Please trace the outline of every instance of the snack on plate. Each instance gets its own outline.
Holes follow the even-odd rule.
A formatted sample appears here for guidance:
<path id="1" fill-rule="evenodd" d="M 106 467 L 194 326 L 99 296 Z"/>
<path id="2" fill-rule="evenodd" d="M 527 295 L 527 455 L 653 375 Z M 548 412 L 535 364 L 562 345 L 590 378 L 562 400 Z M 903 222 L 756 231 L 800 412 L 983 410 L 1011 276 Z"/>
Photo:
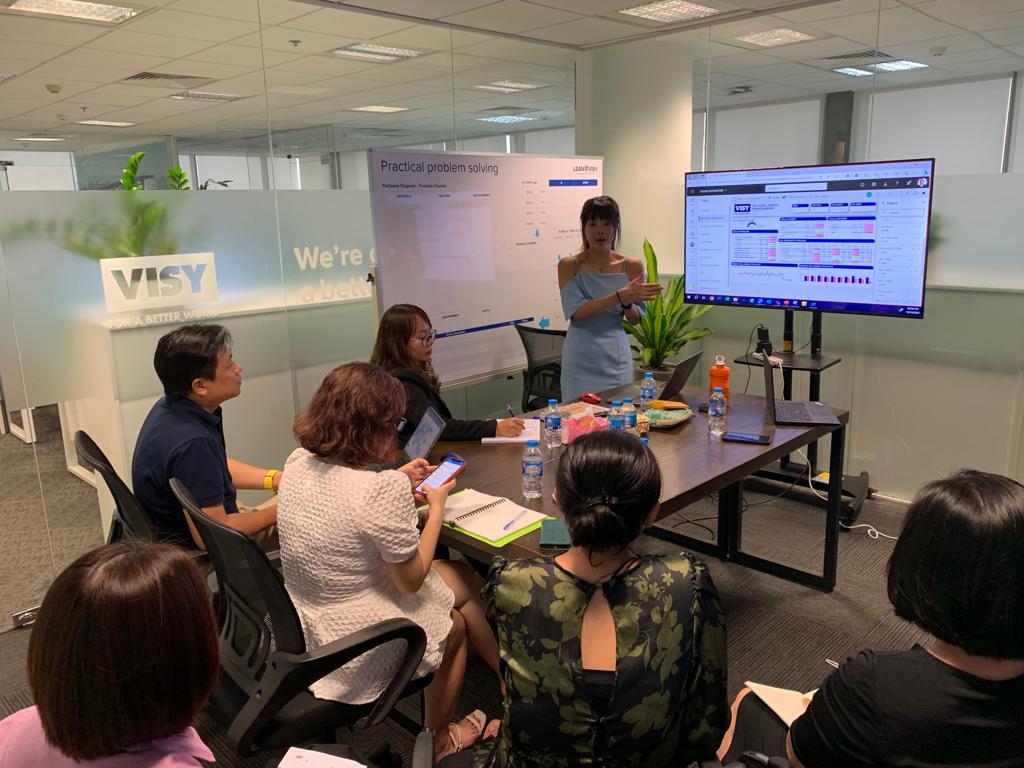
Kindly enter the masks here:
<path id="1" fill-rule="evenodd" d="M 688 409 L 688 405 L 683 402 L 679 401 L 659 400 L 657 399 L 651 401 L 650 406 L 651 409 L 662 410 L 671 410 Z"/>
<path id="2" fill-rule="evenodd" d="M 642 435 L 648 433 L 651 425 L 651 421 L 645 413 L 637 413 L 637 434 Z"/>
<path id="3" fill-rule="evenodd" d="M 646 416 L 649 420 L 651 429 L 666 429 L 674 427 L 686 421 L 692 417 L 692 411 L 688 408 L 670 410 L 660 409 L 650 409 L 646 411 Z"/>

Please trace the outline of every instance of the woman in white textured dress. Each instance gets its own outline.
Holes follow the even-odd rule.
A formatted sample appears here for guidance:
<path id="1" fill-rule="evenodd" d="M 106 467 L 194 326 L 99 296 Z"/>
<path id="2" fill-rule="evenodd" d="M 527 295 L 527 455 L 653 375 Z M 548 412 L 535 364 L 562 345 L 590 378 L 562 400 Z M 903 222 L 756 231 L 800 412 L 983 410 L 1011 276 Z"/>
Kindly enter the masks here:
<path id="1" fill-rule="evenodd" d="M 348 362 L 329 373 L 293 429 L 301 447 L 289 456 L 278 497 L 278 523 L 284 579 L 299 616 L 310 650 L 386 619 L 405 617 L 420 625 L 427 634 L 427 646 L 419 674 L 435 673 L 425 692 L 425 722 L 435 733 L 435 753 L 439 757 L 473 743 L 484 729 L 483 714 L 477 713 L 449 726 L 465 673 L 468 640 L 489 665 L 498 673 L 498 650 L 480 598 L 481 578 L 464 562 L 433 561 L 447 496 L 455 481 L 427 491 L 428 515 L 420 534 L 412 489 L 432 470 L 422 458 L 393 471 L 366 471 L 367 465 L 392 461 L 397 453 L 396 436 L 404 421 L 407 394 L 400 383 L 377 365 Z M 367 653 L 312 686 L 315 696 L 355 704 L 371 702 L 382 692 L 398 665 L 403 644 L 393 643 Z"/>

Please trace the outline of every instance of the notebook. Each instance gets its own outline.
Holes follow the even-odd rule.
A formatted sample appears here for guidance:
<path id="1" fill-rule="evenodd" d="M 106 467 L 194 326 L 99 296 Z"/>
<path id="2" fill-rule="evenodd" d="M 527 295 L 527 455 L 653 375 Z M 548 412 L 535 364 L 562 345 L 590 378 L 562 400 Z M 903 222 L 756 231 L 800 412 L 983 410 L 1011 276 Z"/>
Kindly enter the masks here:
<path id="1" fill-rule="evenodd" d="M 747 681 L 745 685 L 755 694 L 789 726 L 805 711 L 810 700 L 818 690 L 816 689 L 806 693 L 759 684 Z"/>
<path id="2" fill-rule="evenodd" d="M 542 520 L 546 518 L 544 514 L 525 508 L 506 498 L 487 495 L 467 488 L 448 497 L 444 514 L 444 524 L 495 547 L 502 547 L 519 537 L 539 528 Z M 426 512 L 424 506 L 420 512 Z"/>
<path id="3" fill-rule="evenodd" d="M 486 444 L 524 444 L 531 440 L 541 441 L 541 428 L 542 420 L 534 418 L 524 419 L 524 428 L 518 437 L 486 437 L 481 439 L 481 443 Z"/>

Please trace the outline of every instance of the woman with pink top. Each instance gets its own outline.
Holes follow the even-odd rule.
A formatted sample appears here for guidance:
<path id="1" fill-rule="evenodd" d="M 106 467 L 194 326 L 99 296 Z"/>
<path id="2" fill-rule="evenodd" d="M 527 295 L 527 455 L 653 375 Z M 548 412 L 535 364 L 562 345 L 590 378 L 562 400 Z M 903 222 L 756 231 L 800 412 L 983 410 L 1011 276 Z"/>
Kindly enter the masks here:
<path id="1" fill-rule="evenodd" d="M 35 706 L 19 711 L 0 722 L 0 768 L 179 768 L 213 760 L 213 755 L 190 725 L 213 691 L 219 667 L 217 629 L 203 579 L 187 553 L 178 546 L 137 541 L 127 541 L 101 547 L 81 556 L 55 579 L 44 599 L 29 642 L 28 677 Z"/>

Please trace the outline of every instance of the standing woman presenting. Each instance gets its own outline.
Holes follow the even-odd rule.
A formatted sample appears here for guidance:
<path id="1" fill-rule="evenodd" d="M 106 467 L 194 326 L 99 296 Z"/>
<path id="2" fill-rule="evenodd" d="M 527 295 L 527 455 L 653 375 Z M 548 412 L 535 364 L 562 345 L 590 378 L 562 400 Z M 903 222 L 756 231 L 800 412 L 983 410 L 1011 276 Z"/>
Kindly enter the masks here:
<path id="1" fill-rule="evenodd" d="M 637 258 L 627 257 L 615 250 L 621 231 L 621 221 L 618 205 L 610 196 L 590 198 L 583 206 L 580 217 L 584 249 L 579 254 L 561 259 L 558 264 L 558 276 L 563 312 L 570 324 L 562 353 L 561 390 L 563 401 L 576 400 L 582 392 L 602 390 L 629 383 L 633 378 L 632 352 L 621 324 L 623 319 L 635 324 L 640 321 L 643 311 L 643 302 L 659 294 L 663 288 L 658 284 L 645 283 L 642 263 Z"/>

